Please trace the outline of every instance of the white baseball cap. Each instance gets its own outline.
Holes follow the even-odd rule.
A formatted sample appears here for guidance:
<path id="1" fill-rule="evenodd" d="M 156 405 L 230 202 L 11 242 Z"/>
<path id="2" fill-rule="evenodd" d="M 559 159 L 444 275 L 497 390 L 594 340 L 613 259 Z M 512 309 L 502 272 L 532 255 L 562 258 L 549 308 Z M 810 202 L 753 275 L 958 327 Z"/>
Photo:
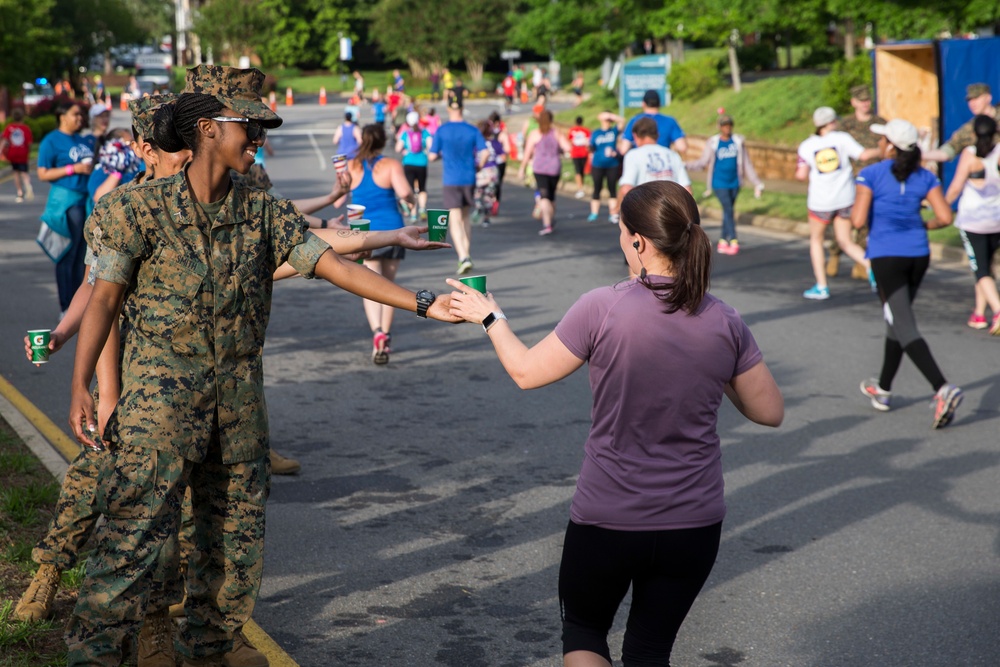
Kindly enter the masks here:
<path id="1" fill-rule="evenodd" d="M 102 104 L 93 104 L 89 110 L 89 114 L 90 120 L 102 114 L 111 111 L 108 107 Z"/>
<path id="2" fill-rule="evenodd" d="M 825 106 L 817 108 L 814 112 L 813 117 L 814 124 L 817 128 L 821 128 L 838 119 L 836 111 L 830 107 Z"/>
<path id="3" fill-rule="evenodd" d="M 871 124 L 870 129 L 873 133 L 887 137 L 887 140 L 899 149 L 906 151 L 913 150 L 918 141 L 918 132 L 914 125 L 907 121 L 902 119 L 894 119 L 885 124 Z"/>
<path id="4" fill-rule="evenodd" d="M 409 111 L 406 116 L 406 123 L 412 127 L 416 127 L 419 122 L 420 118 L 418 111 Z"/>

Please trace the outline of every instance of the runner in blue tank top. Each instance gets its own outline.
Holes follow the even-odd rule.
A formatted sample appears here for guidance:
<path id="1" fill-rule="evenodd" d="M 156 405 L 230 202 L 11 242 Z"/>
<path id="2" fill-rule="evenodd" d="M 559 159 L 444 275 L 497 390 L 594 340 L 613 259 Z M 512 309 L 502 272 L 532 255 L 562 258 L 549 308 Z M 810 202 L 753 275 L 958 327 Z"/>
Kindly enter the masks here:
<path id="1" fill-rule="evenodd" d="M 345 120 L 341 127 L 336 130 L 333 137 L 333 143 L 337 148 L 338 153 L 345 155 L 350 159 L 356 157 L 361 139 L 361 132 L 359 128 L 355 123 L 353 117 L 350 113 L 345 113 Z"/>
<path id="2" fill-rule="evenodd" d="M 386 144 L 385 127 L 376 123 L 363 128 L 356 157 L 350 161 L 349 166 L 352 182 L 356 184 L 352 189 L 351 198 L 353 203 L 365 206 L 365 218 L 370 221 L 370 229 L 380 231 L 397 229 L 405 225 L 396 199 L 401 200 L 412 206 L 414 202 L 414 195 L 404 173 L 402 165 L 398 160 L 380 155 Z M 381 365 L 388 363 L 391 337 L 390 331 L 395 310 L 377 302 L 364 299 L 365 314 L 373 334 L 373 363 Z M 400 261 L 405 257 L 405 250 L 397 245 L 375 251 L 364 263 L 366 267 L 394 282 Z"/>

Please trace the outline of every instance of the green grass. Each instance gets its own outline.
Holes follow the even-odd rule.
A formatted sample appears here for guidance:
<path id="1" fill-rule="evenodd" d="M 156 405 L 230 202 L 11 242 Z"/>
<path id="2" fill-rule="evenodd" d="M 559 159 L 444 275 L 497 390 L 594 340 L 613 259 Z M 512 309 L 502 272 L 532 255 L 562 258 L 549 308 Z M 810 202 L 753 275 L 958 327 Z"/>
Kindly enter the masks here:
<path id="1" fill-rule="evenodd" d="M 752 186 L 742 189 L 736 203 L 736 215 L 747 214 L 803 221 L 806 219 L 806 195 L 773 192 L 765 189 L 760 200 L 754 199 Z M 721 211 L 721 206 L 714 196 L 704 198 L 705 184 L 704 179 L 696 175 L 692 180 L 692 189 L 694 197 L 701 205 Z"/>
<path id="2" fill-rule="evenodd" d="M 41 520 L 37 510 L 50 508 L 57 500 L 59 492 L 59 485 L 54 482 L 36 482 L 32 480 L 20 487 L 16 487 L 0 491 L 0 512 L 6 523 L 12 522 L 20 526 L 27 527 L 37 525 Z"/>
<path id="3" fill-rule="evenodd" d="M 675 101 L 663 111 L 675 118 L 687 134 L 710 135 L 717 131 L 718 108 L 722 108 L 735 119 L 737 131 L 753 141 L 761 141 L 794 148 L 813 132 L 811 114 L 821 96 L 823 76 L 817 75 L 796 75 L 768 79 L 744 85 L 741 93 L 736 93 L 728 86 L 721 88 L 699 101 Z M 585 125 L 597 127 L 597 114 L 602 111 L 618 111 L 618 100 L 612 92 L 590 86 L 592 97 L 577 107 L 556 113 L 556 123 L 571 126 L 576 116 L 583 116 Z M 636 115 L 639 109 L 630 109 L 625 111 L 627 118 Z"/>
<path id="4" fill-rule="evenodd" d="M 35 458 L 29 454 L 18 452 L 0 452 L 0 469 L 8 472 L 12 474 L 24 474 L 34 469 L 36 462 Z M 0 443 L 6 444 L 9 440 L 2 434 L 0 434 Z"/>
<path id="5" fill-rule="evenodd" d="M 0 556 L 5 561 L 19 566 L 25 571 L 33 574 L 36 566 L 31 559 L 31 553 L 36 541 L 29 538 L 15 538 L 5 548 Z"/>
<path id="6" fill-rule="evenodd" d="M 11 619 L 15 603 L 9 599 L 0 603 L 0 655 L 4 655 L 2 664 L 6 667 L 55 667 L 66 664 L 66 654 L 64 650 L 51 655 L 47 650 L 44 655 L 38 651 L 48 642 L 52 632 L 61 632 L 63 621 L 53 620 L 33 622 L 24 622 Z"/>

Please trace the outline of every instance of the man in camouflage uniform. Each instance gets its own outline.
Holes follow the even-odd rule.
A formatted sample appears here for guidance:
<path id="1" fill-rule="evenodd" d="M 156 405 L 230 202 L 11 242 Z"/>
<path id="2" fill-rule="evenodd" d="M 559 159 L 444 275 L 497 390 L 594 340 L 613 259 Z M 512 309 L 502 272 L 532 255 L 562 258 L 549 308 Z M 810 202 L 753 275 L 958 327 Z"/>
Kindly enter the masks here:
<path id="1" fill-rule="evenodd" d="M 188 563 L 186 614 L 180 628 L 185 667 L 223 665 L 223 655 L 232 648 L 234 634 L 250 617 L 261 581 L 265 508 L 270 483 L 267 413 L 264 403 L 262 349 L 269 316 L 273 271 L 286 261 L 307 279 L 319 275 L 366 298 L 452 322 L 446 298 L 415 294 L 329 252 L 331 246 L 306 231 L 305 221 L 290 202 L 229 180 L 229 169 L 249 170 L 253 147 L 263 140 L 261 129 L 277 127 L 282 121 L 260 101 L 262 72 L 204 65 L 189 70 L 186 90 L 174 111 L 198 115 L 193 128 L 199 149 L 185 172 L 131 189 L 111 205 L 107 214 L 95 286 L 81 329 L 73 380 L 70 423 L 79 442 L 92 444 L 86 427 L 93 422 L 93 405 L 87 390 L 101 345 L 123 299 L 129 325 L 123 342 L 122 393 L 104 434 L 112 462 L 99 477 L 96 505 L 106 518 L 66 635 L 70 666 L 119 665 L 122 641 L 140 623 L 164 562 L 176 570 L 168 543 L 177 537 L 184 491 L 191 487 L 195 553 Z M 433 245 L 399 231 L 393 243 L 421 250 Z M 357 250 L 370 249 L 371 235 L 354 233 Z"/>
<path id="2" fill-rule="evenodd" d="M 839 124 L 841 130 L 848 133 L 866 149 L 878 147 L 878 136 L 870 131 L 871 124 L 883 124 L 888 121 L 872 113 L 872 100 L 870 86 L 863 84 L 851 88 L 851 105 L 854 112 L 841 118 Z M 842 252 L 838 244 L 835 242 L 831 244 L 830 255 L 826 268 L 827 276 L 834 277 L 838 274 L 840 257 Z M 866 247 L 868 227 L 852 230 L 852 240 L 862 247 Z M 867 279 L 867 267 L 856 263 L 852 269 L 852 277 L 858 279 Z M 879 157 L 870 160 L 854 162 L 853 167 L 855 176 L 864 168 L 879 161 Z"/>
<path id="3" fill-rule="evenodd" d="M 990 86 L 985 83 L 974 83 L 967 86 L 966 97 L 968 107 L 973 117 L 957 129 L 946 142 L 937 148 L 924 153 L 923 158 L 930 161 L 945 162 L 953 160 L 963 149 L 976 143 L 976 138 L 973 126 L 973 120 L 976 115 L 986 115 L 997 119 L 997 109 L 992 103 L 992 95 Z M 1000 131 L 998 131 L 996 139 L 1000 143 Z"/>

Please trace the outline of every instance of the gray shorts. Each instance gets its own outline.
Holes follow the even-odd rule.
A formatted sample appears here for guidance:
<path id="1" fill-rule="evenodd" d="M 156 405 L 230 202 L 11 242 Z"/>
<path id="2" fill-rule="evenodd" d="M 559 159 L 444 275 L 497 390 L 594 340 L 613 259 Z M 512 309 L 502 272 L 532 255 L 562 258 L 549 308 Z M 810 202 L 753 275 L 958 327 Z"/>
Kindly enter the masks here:
<path id="1" fill-rule="evenodd" d="M 808 212 L 809 219 L 826 224 L 830 224 L 835 217 L 850 219 L 852 211 L 852 207 L 846 207 L 835 211 L 821 212 L 810 210 Z"/>
<path id="2" fill-rule="evenodd" d="M 446 209 L 454 209 L 472 206 L 474 203 L 473 185 L 451 186 L 444 185 L 443 188 L 443 207 Z"/>

